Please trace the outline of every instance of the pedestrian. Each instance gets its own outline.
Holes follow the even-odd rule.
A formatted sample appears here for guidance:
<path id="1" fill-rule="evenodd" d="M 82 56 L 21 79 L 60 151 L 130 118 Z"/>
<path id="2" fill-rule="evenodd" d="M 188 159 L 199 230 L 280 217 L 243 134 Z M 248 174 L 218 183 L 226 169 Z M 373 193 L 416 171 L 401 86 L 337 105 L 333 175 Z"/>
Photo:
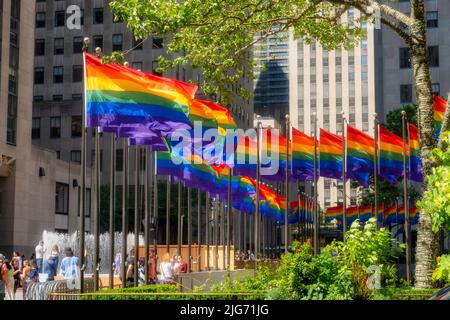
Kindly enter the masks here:
<path id="1" fill-rule="evenodd" d="M 170 258 L 170 254 L 168 252 L 164 254 L 163 260 L 160 264 L 160 282 L 164 284 L 174 284 L 173 266 Z"/>
<path id="2" fill-rule="evenodd" d="M 151 284 L 155 284 L 157 279 L 157 260 L 154 249 L 152 249 L 150 250 L 149 259 L 149 281 Z"/>
<path id="3" fill-rule="evenodd" d="M 183 260 L 182 256 L 179 255 L 178 258 L 178 262 L 180 267 L 179 268 L 179 273 L 187 273 L 188 271 L 188 266 L 187 262 Z"/>
<path id="4" fill-rule="evenodd" d="M 21 254 L 17 251 L 13 251 L 13 257 L 11 261 L 12 264 L 14 262 L 12 261 L 17 261 L 18 265 L 18 267 L 21 271 L 23 267 L 23 259 Z"/>
<path id="5" fill-rule="evenodd" d="M 65 249 L 65 255 L 66 257 L 62 260 L 60 268 L 60 272 L 64 277 L 66 279 L 70 279 L 72 280 L 77 279 L 78 275 L 79 261 L 78 257 L 74 256 L 72 249 L 68 247 L 68 248 Z"/>
<path id="6" fill-rule="evenodd" d="M 146 285 L 145 280 L 145 259 L 143 258 L 139 258 L 138 273 L 138 286 L 142 286 Z"/>
<path id="7" fill-rule="evenodd" d="M 31 265 L 29 260 L 24 260 L 24 266 L 22 270 L 22 274 L 21 274 L 20 278 L 22 285 L 23 300 L 26 300 L 27 281 L 27 278 L 31 270 L 32 270 Z"/>
<path id="8" fill-rule="evenodd" d="M 40 240 L 38 245 L 36 246 L 35 251 L 35 257 L 39 272 L 43 272 L 43 261 L 46 250 L 46 248 L 44 245 L 44 241 L 42 240 Z"/>
<path id="9" fill-rule="evenodd" d="M 15 297 L 18 287 L 19 289 L 20 283 L 20 277 L 22 272 L 19 266 L 19 259 L 13 259 L 11 264 L 13 273 L 13 284 L 14 282 L 13 289 L 13 298 L 15 301 Z"/>
<path id="10" fill-rule="evenodd" d="M 5 298 L 6 290 L 5 286 L 5 282 L 3 280 L 3 276 L 2 278 L 1 272 L 5 258 L 6 257 L 2 254 L 0 254 L 0 301 L 4 300 Z"/>
<path id="11" fill-rule="evenodd" d="M 28 289 L 30 284 L 33 283 L 38 283 L 39 281 L 39 273 L 36 261 L 34 260 L 30 260 L 30 270 L 27 274 L 25 278 L 24 290 L 24 300 L 27 300 Z"/>
<path id="12" fill-rule="evenodd" d="M 126 281 L 127 287 L 135 285 L 134 284 L 134 278 L 135 274 L 134 269 L 134 263 L 135 255 L 134 246 L 132 246 L 130 250 L 130 252 L 129 256 L 126 260 L 126 264 L 125 265 L 127 269 L 126 270 Z"/>
<path id="13" fill-rule="evenodd" d="M 173 255 L 171 263 L 172 265 L 173 274 L 176 275 L 180 272 L 181 267 L 181 263 L 178 255 Z"/>
<path id="14" fill-rule="evenodd" d="M 120 275 L 121 265 L 121 253 L 119 252 L 115 255 L 114 264 L 114 275 Z"/>
<path id="15" fill-rule="evenodd" d="M 57 274 L 59 258 L 60 253 L 59 248 L 56 244 L 52 248 L 51 254 L 44 264 L 44 271 L 48 276 L 47 280 L 52 281 L 56 275 Z"/>
<path id="16" fill-rule="evenodd" d="M 5 288 L 6 294 L 10 300 L 13 300 L 14 294 L 13 296 L 14 286 L 13 269 L 12 267 L 9 259 L 5 259 L 3 262 L 1 272 L 1 276 L 2 280 L 5 284 Z"/>

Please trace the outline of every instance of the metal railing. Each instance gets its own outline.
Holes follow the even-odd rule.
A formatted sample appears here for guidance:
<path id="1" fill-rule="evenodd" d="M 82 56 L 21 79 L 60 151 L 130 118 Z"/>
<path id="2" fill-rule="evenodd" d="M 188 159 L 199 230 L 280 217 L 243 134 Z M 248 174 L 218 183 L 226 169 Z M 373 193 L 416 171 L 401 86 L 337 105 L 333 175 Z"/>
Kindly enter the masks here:
<path id="1" fill-rule="evenodd" d="M 69 288 L 67 280 L 55 280 L 57 281 L 37 282 L 28 284 L 26 296 L 26 300 L 52 300 L 52 294 L 74 294 L 71 300 L 75 300 L 79 298 L 77 298 L 76 294 L 80 295 L 80 289 L 75 289 Z M 85 278 L 84 281 L 84 292 L 94 292 L 94 278 Z"/>

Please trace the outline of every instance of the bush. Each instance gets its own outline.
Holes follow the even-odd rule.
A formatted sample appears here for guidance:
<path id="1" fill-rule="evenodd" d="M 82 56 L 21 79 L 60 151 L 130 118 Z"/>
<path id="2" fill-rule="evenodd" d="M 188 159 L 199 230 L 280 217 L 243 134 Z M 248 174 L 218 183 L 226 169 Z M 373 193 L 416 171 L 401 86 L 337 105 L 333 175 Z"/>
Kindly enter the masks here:
<path id="1" fill-rule="evenodd" d="M 98 291 L 95 295 L 89 295 L 80 297 L 83 300 L 170 300 L 179 299 L 179 297 L 172 295 L 139 295 L 145 293 L 171 293 L 178 292 L 178 289 L 176 285 L 162 285 L 149 285 L 138 287 L 124 288 L 105 290 Z M 131 295 L 124 295 L 126 293 Z M 132 294 L 136 293 L 136 295 L 132 295 Z"/>
<path id="2" fill-rule="evenodd" d="M 412 289 L 399 289 L 390 287 L 392 288 L 387 288 L 376 291 L 371 297 L 372 300 L 428 300 L 438 291 L 435 289 L 424 289 L 420 290 Z"/>
<path id="3" fill-rule="evenodd" d="M 450 283 L 450 255 L 443 255 L 437 258 L 437 266 L 434 272 L 433 273 L 432 277 L 434 281 L 442 282 L 446 284 Z"/>

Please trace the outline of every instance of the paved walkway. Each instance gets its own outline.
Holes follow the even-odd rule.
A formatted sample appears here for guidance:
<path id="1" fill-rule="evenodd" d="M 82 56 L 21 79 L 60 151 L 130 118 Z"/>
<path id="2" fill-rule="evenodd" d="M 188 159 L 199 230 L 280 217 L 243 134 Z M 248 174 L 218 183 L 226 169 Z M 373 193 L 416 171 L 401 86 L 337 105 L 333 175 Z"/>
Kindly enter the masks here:
<path id="1" fill-rule="evenodd" d="M 13 300 L 23 300 L 23 295 L 22 288 L 19 288 L 16 292 L 15 299 Z M 7 294 L 5 297 L 5 300 L 10 300 Z"/>

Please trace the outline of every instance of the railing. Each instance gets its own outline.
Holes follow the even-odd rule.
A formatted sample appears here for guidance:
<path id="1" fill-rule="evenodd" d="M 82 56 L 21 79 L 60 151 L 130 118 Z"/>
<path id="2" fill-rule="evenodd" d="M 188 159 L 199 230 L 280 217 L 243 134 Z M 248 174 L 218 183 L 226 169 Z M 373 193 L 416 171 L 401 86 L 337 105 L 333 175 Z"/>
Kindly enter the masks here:
<path id="1" fill-rule="evenodd" d="M 73 289 L 68 287 L 68 280 L 58 280 L 56 281 L 52 281 L 32 283 L 28 284 L 26 296 L 26 300 L 52 300 L 52 294 L 75 294 L 74 296 L 70 296 L 73 300 L 77 299 L 76 294 L 80 294 L 80 289 Z M 84 292 L 94 292 L 94 278 L 85 278 L 84 283 Z"/>

